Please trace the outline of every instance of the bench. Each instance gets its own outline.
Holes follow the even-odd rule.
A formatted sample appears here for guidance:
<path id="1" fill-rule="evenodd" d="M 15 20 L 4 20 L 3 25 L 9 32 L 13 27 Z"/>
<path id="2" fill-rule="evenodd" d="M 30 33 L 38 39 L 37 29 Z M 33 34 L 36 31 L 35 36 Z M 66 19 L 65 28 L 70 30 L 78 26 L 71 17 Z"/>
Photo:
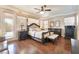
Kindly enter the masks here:
<path id="1" fill-rule="evenodd" d="M 53 44 L 59 36 L 60 35 L 54 34 L 53 35 L 49 35 L 48 38 L 49 40 L 53 41 Z"/>

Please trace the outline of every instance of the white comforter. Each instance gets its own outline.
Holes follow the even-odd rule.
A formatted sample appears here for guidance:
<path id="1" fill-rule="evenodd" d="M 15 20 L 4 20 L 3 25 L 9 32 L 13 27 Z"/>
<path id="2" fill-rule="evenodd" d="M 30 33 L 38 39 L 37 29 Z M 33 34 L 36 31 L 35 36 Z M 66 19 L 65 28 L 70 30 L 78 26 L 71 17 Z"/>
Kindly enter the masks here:
<path id="1" fill-rule="evenodd" d="M 42 38 L 42 34 L 43 32 L 47 32 L 49 30 L 42 30 L 40 31 L 29 31 L 29 35 L 30 35 L 37 38 L 41 39 Z"/>

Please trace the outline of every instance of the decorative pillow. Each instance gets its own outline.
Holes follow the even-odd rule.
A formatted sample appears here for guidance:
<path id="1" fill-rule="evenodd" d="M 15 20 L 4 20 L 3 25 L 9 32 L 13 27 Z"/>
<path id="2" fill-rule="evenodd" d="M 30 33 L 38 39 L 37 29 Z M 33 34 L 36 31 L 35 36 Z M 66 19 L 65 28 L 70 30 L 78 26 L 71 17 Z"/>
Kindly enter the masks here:
<path id="1" fill-rule="evenodd" d="M 53 35 L 54 33 L 55 32 L 50 32 L 50 35 Z"/>
<path id="2" fill-rule="evenodd" d="M 46 33 L 44 36 L 44 38 L 48 37 L 49 35 L 49 33 Z"/>
<path id="3" fill-rule="evenodd" d="M 37 31 L 41 31 L 41 29 L 39 28 L 34 28 L 36 32 Z"/>
<path id="4" fill-rule="evenodd" d="M 31 28 L 29 28 L 29 31 L 33 31 L 33 29 Z"/>

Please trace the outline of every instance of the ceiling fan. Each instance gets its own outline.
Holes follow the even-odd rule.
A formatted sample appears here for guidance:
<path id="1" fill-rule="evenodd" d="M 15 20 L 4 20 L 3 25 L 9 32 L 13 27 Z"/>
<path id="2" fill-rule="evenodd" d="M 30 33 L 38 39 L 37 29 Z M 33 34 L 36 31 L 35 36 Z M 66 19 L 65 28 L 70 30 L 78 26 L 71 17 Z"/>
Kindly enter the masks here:
<path id="1" fill-rule="evenodd" d="M 46 6 L 48 5 L 44 5 L 39 8 L 35 8 L 33 9 L 38 10 L 38 12 L 50 11 L 52 10 Z"/>

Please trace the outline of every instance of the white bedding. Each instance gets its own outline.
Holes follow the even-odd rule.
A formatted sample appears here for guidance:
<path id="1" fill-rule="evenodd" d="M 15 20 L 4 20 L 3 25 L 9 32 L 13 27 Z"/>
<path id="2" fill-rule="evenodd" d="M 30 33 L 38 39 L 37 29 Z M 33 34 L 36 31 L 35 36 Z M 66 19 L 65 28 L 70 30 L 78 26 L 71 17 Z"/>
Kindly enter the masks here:
<path id="1" fill-rule="evenodd" d="M 41 39 L 42 37 L 42 33 L 44 32 L 39 31 L 41 32 L 36 32 L 35 35 L 35 37 Z"/>
<path id="2" fill-rule="evenodd" d="M 43 32 L 47 32 L 49 30 L 44 30 L 38 31 L 30 30 L 29 32 L 29 36 L 30 35 L 37 38 L 42 39 L 42 34 Z"/>
<path id="3" fill-rule="evenodd" d="M 35 31 L 29 31 L 29 35 L 33 36 L 34 38 L 35 34 Z"/>

